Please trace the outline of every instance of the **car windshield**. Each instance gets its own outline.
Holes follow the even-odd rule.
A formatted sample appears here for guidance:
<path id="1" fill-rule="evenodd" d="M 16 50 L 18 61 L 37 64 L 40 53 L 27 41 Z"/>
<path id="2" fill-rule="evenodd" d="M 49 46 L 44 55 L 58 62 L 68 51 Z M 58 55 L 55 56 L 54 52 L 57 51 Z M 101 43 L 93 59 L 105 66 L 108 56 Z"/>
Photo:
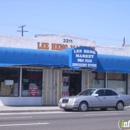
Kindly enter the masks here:
<path id="1" fill-rule="evenodd" d="M 82 92 L 77 95 L 84 95 L 89 96 L 90 95 L 91 96 L 96 89 L 89 89 L 85 90 Z"/>

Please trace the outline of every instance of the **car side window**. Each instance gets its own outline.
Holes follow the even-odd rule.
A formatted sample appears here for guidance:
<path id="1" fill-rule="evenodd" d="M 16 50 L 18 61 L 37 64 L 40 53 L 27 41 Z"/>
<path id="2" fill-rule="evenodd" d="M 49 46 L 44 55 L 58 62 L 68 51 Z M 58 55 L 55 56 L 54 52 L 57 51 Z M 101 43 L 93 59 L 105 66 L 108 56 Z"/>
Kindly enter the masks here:
<path id="1" fill-rule="evenodd" d="M 105 90 L 105 96 L 110 96 L 119 95 L 117 93 L 112 90 Z"/>
<path id="2" fill-rule="evenodd" d="M 112 90 L 105 90 L 105 96 L 113 96 L 113 94 Z"/>
<path id="3" fill-rule="evenodd" d="M 95 93 L 98 94 L 100 96 L 104 96 L 105 94 L 104 95 L 104 90 L 99 90 Z"/>
<path id="4" fill-rule="evenodd" d="M 113 91 L 113 95 L 116 96 L 114 95 L 119 95 L 117 93 Z"/>

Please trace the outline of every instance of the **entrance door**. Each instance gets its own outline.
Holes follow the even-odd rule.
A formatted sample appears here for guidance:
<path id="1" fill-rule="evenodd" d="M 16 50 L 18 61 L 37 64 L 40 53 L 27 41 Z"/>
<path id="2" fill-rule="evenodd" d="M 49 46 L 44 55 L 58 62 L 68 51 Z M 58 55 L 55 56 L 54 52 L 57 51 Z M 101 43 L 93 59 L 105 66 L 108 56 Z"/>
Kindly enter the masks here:
<path id="1" fill-rule="evenodd" d="M 70 81 L 69 92 L 70 96 L 76 95 L 81 92 L 81 75 L 80 74 L 76 75 L 78 74 L 71 74 L 70 77 Z"/>
<path id="2" fill-rule="evenodd" d="M 67 70 L 68 71 L 63 71 L 63 76 L 67 76 L 69 79 L 69 86 L 68 84 L 69 96 L 71 96 L 76 95 L 81 92 L 81 71 L 77 71 Z"/>

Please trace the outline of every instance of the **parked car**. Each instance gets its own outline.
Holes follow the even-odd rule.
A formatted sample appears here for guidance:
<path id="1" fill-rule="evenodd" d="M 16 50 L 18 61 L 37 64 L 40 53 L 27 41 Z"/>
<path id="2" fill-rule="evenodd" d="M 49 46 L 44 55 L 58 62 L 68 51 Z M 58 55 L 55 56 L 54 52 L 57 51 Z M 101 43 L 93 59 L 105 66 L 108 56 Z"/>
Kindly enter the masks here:
<path id="1" fill-rule="evenodd" d="M 119 92 L 113 89 L 107 88 L 90 88 L 92 89 L 87 89 L 83 91 L 77 95 L 76 96 L 72 96 L 64 97 L 59 100 L 58 106 L 66 111 L 67 110 L 74 110 L 76 109 L 80 111 L 86 111 L 90 108 L 100 108 L 102 110 L 107 110 L 107 108 L 115 108 L 117 110 L 123 110 L 124 106 L 126 106 L 130 105 L 130 95 L 126 95 L 122 94 Z"/>

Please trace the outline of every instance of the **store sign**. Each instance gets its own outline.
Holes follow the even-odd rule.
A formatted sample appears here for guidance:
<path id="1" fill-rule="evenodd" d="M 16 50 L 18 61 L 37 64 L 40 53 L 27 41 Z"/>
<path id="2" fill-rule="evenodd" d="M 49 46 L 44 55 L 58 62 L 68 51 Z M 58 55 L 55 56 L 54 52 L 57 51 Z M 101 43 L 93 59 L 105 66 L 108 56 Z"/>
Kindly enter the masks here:
<path id="1" fill-rule="evenodd" d="M 87 47 L 77 47 L 79 48 L 74 48 L 72 51 L 72 53 L 70 57 L 70 62 L 69 60 L 71 68 L 75 69 L 82 68 L 89 68 L 96 69 L 97 67 L 97 53 L 94 49 Z"/>
<path id="2" fill-rule="evenodd" d="M 38 94 L 38 88 L 36 87 L 31 87 L 30 90 L 30 96 L 37 96 Z"/>
<path id="3" fill-rule="evenodd" d="M 81 46 L 81 45 L 68 44 L 70 43 L 70 42 L 66 44 L 65 43 L 61 44 L 57 43 L 51 43 L 51 44 L 44 42 L 37 42 L 37 47 L 38 49 L 49 50 L 62 50 L 68 48 L 73 48 Z M 96 48 L 92 46 L 91 48 L 95 49 Z"/>

